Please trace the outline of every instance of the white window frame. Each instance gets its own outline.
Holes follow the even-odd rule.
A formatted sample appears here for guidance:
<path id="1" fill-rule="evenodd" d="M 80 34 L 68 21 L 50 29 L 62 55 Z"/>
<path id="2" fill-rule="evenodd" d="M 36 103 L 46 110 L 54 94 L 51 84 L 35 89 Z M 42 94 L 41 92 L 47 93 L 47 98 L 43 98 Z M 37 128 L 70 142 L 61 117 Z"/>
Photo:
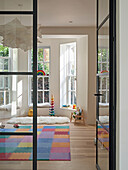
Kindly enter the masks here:
<path id="1" fill-rule="evenodd" d="M 49 62 L 39 61 L 37 61 L 37 70 L 38 68 L 38 63 L 43 63 L 43 65 L 47 63 L 49 63 L 49 75 L 42 76 L 38 75 L 40 76 L 37 76 L 37 102 L 38 104 L 42 104 L 42 103 L 38 103 L 38 92 L 41 92 L 39 91 L 43 92 L 43 103 L 46 103 L 44 101 L 44 92 L 49 92 L 49 102 L 47 103 L 50 103 L 50 76 L 51 70 L 50 72 L 51 60 L 51 50 L 50 46 L 41 46 L 37 48 L 40 49 L 47 49 L 45 48 L 49 49 Z M 33 76 L 29 76 L 29 104 L 30 106 L 33 102 L 32 101 L 32 91 L 33 93 L 32 84 L 32 80 Z M 48 77 L 49 79 L 49 88 L 48 90 L 44 90 L 44 79 Z M 43 79 L 43 89 L 38 89 L 38 79 L 41 78 Z M 31 49 L 29 52 L 29 71 L 31 71 L 31 66 L 33 62 L 31 59 Z M 38 60 L 38 57 L 37 58 Z"/>
<path id="2" fill-rule="evenodd" d="M 3 87 L 0 87 L 0 92 L 4 94 L 3 97 L 3 101 L 4 101 L 2 105 L 6 105 L 10 103 L 10 98 L 11 92 L 10 88 L 11 84 L 11 78 L 8 77 L 10 76 L 5 75 L 0 77 L 3 78 Z M 0 60 L 3 60 L 3 64 L 5 59 L 8 59 L 8 71 L 11 71 L 11 50 L 13 49 L 9 48 L 9 56 L 3 56 L 5 57 L 1 56 L 0 55 Z M 6 93 L 9 92 L 9 103 L 6 103 Z M 5 87 L 6 81 L 5 83 L 6 79 L 7 77 L 8 79 L 8 87 Z M 0 70 L 4 72 L 4 64 L 1 66 L 3 66 L 2 70 Z"/>
<path id="3" fill-rule="evenodd" d="M 76 54 L 76 48 L 75 49 L 75 74 L 73 75 L 71 74 L 69 70 L 70 70 L 71 58 L 70 60 L 71 50 L 70 52 L 71 48 L 71 44 L 72 45 L 74 46 L 75 43 L 75 47 L 76 47 L 76 43 L 77 42 L 72 42 L 70 43 L 60 44 L 60 58 L 61 56 L 60 61 L 60 109 L 63 105 L 67 104 L 65 105 L 70 105 L 70 106 L 77 103 L 74 103 L 74 101 L 72 101 L 73 104 L 70 103 L 71 99 L 71 93 L 73 92 L 75 95 L 76 97 L 76 88 L 73 90 L 70 89 L 70 81 L 73 76 L 74 78 L 75 82 L 76 80 L 76 72 L 77 68 L 76 61 L 77 63 L 76 57 L 77 59 Z M 61 51 L 65 51 L 64 53 Z M 72 99 L 74 100 L 74 98 Z"/>
<path id="4" fill-rule="evenodd" d="M 101 76 L 100 79 L 100 84 L 99 89 L 100 93 L 105 92 L 106 92 L 106 102 L 104 103 L 102 101 L 102 96 L 100 96 L 100 102 L 99 103 L 100 105 L 105 104 L 108 105 L 109 103 L 108 95 L 109 89 L 109 87 L 107 85 L 108 79 L 109 81 L 109 76 L 107 75 L 108 76 L 104 75 L 106 76 Z M 102 69 L 102 65 L 105 64 L 107 64 L 107 69 L 105 70 L 109 71 L 108 67 L 109 65 L 109 52 L 108 52 L 107 53 L 107 60 L 106 61 L 102 61 L 102 50 L 101 52 L 101 61 L 98 61 L 98 64 L 101 64 L 101 70 L 99 71 L 104 71 Z M 102 82 L 105 77 L 106 81 L 106 89 L 102 89 Z M 105 47 L 101 47 L 98 49 L 103 50 L 106 49 L 107 51 L 109 50 L 109 49 Z"/>

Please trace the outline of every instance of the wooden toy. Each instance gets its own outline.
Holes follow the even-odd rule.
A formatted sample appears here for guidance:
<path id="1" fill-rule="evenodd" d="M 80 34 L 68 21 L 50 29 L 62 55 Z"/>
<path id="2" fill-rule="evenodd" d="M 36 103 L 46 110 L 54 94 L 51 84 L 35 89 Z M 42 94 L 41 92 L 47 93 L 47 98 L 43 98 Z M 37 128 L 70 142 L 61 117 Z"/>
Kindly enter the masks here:
<path id="1" fill-rule="evenodd" d="M 51 116 L 55 116 L 54 107 L 54 97 L 55 96 L 51 95 L 51 105 L 49 111 L 49 115 Z"/>

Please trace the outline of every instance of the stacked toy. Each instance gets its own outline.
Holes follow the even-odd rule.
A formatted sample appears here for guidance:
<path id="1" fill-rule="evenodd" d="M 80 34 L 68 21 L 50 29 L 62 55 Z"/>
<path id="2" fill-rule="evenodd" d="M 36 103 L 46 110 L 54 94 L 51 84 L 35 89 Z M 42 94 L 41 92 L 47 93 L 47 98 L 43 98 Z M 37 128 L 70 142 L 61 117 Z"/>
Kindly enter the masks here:
<path id="1" fill-rule="evenodd" d="M 55 96 L 51 95 L 51 108 L 49 110 L 49 115 L 51 116 L 55 116 L 54 107 L 54 97 Z"/>

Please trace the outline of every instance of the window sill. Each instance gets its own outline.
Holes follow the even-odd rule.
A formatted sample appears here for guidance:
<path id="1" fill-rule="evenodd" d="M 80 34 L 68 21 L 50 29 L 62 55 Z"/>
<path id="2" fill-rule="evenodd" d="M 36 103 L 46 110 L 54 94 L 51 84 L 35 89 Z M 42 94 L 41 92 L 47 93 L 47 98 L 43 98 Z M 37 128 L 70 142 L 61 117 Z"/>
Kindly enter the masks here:
<path id="1" fill-rule="evenodd" d="M 63 107 L 59 108 L 63 110 L 75 111 L 77 109 L 67 108 L 61 108 Z"/>
<path id="2" fill-rule="evenodd" d="M 108 107 L 109 105 L 109 103 L 99 103 L 99 106 L 104 107 Z"/>

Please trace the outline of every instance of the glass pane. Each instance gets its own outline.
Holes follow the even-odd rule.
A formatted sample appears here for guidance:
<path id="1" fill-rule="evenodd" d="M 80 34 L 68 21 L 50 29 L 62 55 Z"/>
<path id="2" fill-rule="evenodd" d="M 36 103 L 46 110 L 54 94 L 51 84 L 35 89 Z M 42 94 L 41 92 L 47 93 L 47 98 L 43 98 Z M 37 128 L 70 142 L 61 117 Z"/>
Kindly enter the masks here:
<path id="1" fill-rule="evenodd" d="M 102 63 L 102 71 L 106 71 L 107 69 L 107 63 Z"/>
<path id="2" fill-rule="evenodd" d="M 9 77 L 5 77 L 5 89 L 9 89 Z"/>
<path id="3" fill-rule="evenodd" d="M 101 62 L 102 54 L 101 52 L 103 51 L 100 49 L 98 51 L 98 62 Z"/>
<path id="4" fill-rule="evenodd" d="M 98 66 L 98 73 L 102 72 L 101 71 L 101 63 L 99 63 Z"/>
<path id="5" fill-rule="evenodd" d="M 0 105 L 3 105 L 4 103 L 4 92 L 0 92 Z"/>
<path id="6" fill-rule="evenodd" d="M 75 77 L 69 77 L 69 90 L 76 90 L 76 82 Z"/>
<path id="7" fill-rule="evenodd" d="M 100 57 L 102 54 L 103 60 L 104 61 L 105 60 L 106 62 L 106 57 L 107 55 L 109 59 L 109 18 L 106 23 L 99 29 L 98 36 L 98 51 L 100 51 Z M 107 53 L 108 51 L 108 55 Z"/>
<path id="8" fill-rule="evenodd" d="M 42 91 L 43 87 L 43 78 L 41 77 L 39 78 L 38 79 L 38 89 L 41 89 Z"/>
<path id="9" fill-rule="evenodd" d="M 0 71 L 9 72 L 26 72 L 31 71 L 31 53 L 29 53 L 33 47 L 33 16 L 31 15 L 1 15 L 0 18 L 0 37 L 2 37 L 2 44 L 0 44 Z M 13 0 L 10 0 L 9 0 L 9 4 L 11 2 L 11 4 Z M 1 4 L 0 7 L 1 9 Z"/>
<path id="10" fill-rule="evenodd" d="M 33 0 L 19 0 L 21 1 L 17 0 L 0 0 L 0 11 L 32 11 L 33 9 Z"/>
<path id="11" fill-rule="evenodd" d="M 31 103 L 33 103 L 33 91 L 31 91 Z"/>
<path id="12" fill-rule="evenodd" d="M 4 76 L 0 77 L 0 89 L 4 89 L 4 77 L 2 77 Z"/>
<path id="13" fill-rule="evenodd" d="M 38 62 L 41 61 L 43 61 L 44 56 L 43 51 L 45 51 L 41 48 L 39 48 L 38 51 Z"/>
<path id="14" fill-rule="evenodd" d="M 107 62 L 108 52 L 108 50 L 104 48 L 103 50 L 102 48 L 102 62 Z"/>
<path id="15" fill-rule="evenodd" d="M 7 68 L 9 67 L 9 63 L 8 59 L 4 59 L 4 70 L 5 72 L 10 70 Z"/>
<path id="16" fill-rule="evenodd" d="M 109 14 L 109 0 L 99 0 L 99 5 L 98 9 L 99 7 L 98 12 L 98 21 L 99 19 L 98 23 L 99 21 L 99 26 L 103 21 Z"/>
<path id="17" fill-rule="evenodd" d="M 44 66 L 44 71 L 46 75 L 49 75 L 49 63 L 45 63 Z"/>
<path id="18" fill-rule="evenodd" d="M 44 70 L 44 66 L 43 63 L 38 63 L 38 70 Z"/>
<path id="19" fill-rule="evenodd" d="M 6 91 L 6 104 L 10 104 L 9 103 L 10 92 Z"/>
<path id="20" fill-rule="evenodd" d="M 102 91 L 103 96 L 102 97 L 102 103 L 106 103 L 106 91 Z"/>
<path id="21" fill-rule="evenodd" d="M 44 77 L 44 90 L 49 90 L 49 77 Z"/>
<path id="22" fill-rule="evenodd" d="M 43 91 L 38 91 L 38 103 L 43 103 Z"/>
<path id="23" fill-rule="evenodd" d="M 106 89 L 106 77 L 105 77 L 103 78 L 102 79 L 102 89 Z"/>
<path id="24" fill-rule="evenodd" d="M 98 127 L 98 163 L 100 167 L 100 169 L 105 170 L 109 170 L 109 132 L 99 124 Z M 108 128 L 108 125 L 103 125 L 107 128 Z"/>
<path id="25" fill-rule="evenodd" d="M 4 69 L 4 60 L 2 59 L 0 59 L 0 71 L 1 73 Z"/>
<path id="26" fill-rule="evenodd" d="M 44 102 L 49 102 L 49 91 L 44 91 Z"/>
<path id="27" fill-rule="evenodd" d="M 12 75 L 7 76 L 6 74 L 6 77 L 2 76 L 1 75 L 1 79 L 3 77 L 4 79 L 4 85 L 3 89 L 0 89 L 0 122 L 4 123 L 5 127 L 4 129 L 14 128 L 13 127 L 14 124 L 22 125 L 27 124 L 32 125 L 33 121 L 32 115 L 33 115 L 32 101 L 31 88 L 27 88 L 30 87 L 31 87 L 29 83 L 31 83 L 30 78 L 30 77 L 26 75 L 22 76 L 21 75 L 17 76 L 16 75 L 10 76 Z M 28 131 L 27 129 L 23 129 L 23 131 Z M 7 83 L 8 81 L 8 85 Z M 8 131 L 10 131 L 9 129 Z M 7 88 L 8 87 L 10 88 Z"/>
<path id="28" fill-rule="evenodd" d="M 0 137 L 0 161 L 8 161 L 8 164 L 7 162 L 3 163 L 1 163 L 2 165 L 2 169 L 11 169 L 8 167 L 10 166 L 12 170 L 12 168 L 19 170 L 24 169 L 24 164 L 19 166 L 19 164 L 17 167 L 17 163 L 13 161 L 27 161 L 28 161 L 28 165 L 30 170 L 32 169 L 32 161 L 30 161 L 32 157 L 33 151 L 33 137 L 31 136 L 22 136 L 6 135 L 7 136 L 3 135 L 1 136 Z M 22 131 L 23 128 L 30 130 L 32 127 L 33 126 L 22 125 L 24 126 L 20 126 L 18 129 L 13 127 L 10 127 L 10 132 L 18 132 Z M 0 132 L 7 132 L 7 129 L 0 129 Z M 25 163 L 27 166 L 27 162 Z M 5 168 L 4 167 L 5 165 Z"/>
<path id="29" fill-rule="evenodd" d="M 109 103 L 109 91 L 107 91 L 107 103 Z"/>
<path id="30" fill-rule="evenodd" d="M 49 48 L 46 49 L 45 47 L 44 52 L 44 62 L 49 62 Z"/>
<path id="31" fill-rule="evenodd" d="M 30 86 L 32 90 L 33 88 L 33 77 L 30 77 L 31 86 Z"/>

